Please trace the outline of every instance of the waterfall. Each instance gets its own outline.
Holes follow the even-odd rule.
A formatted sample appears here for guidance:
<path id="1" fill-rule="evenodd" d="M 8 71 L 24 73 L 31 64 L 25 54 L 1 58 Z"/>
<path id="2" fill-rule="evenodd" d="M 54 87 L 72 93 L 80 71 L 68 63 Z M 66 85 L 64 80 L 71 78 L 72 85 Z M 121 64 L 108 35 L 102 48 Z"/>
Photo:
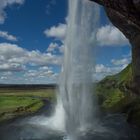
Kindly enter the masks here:
<path id="1" fill-rule="evenodd" d="M 97 120 L 96 114 L 98 109 L 96 103 L 96 98 L 94 90 L 93 80 L 93 74 L 95 70 L 95 58 L 96 36 L 96 32 L 98 24 L 99 18 L 99 7 L 94 3 L 87 0 L 68 0 L 69 8 L 67 26 L 67 32 L 64 44 L 65 45 L 64 56 L 61 75 L 60 74 L 59 86 L 59 90 L 57 96 L 57 102 L 54 113 L 51 118 L 42 117 L 38 117 L 31 120 L 36 124 L 43 125 L 52 130 L 56 130 L 64 133 L 68 136 L 70 140 L 77 140 L 79 136 L 80 136 L 82 132 L 86 132 L 94 127 L 98 128 L 96 124 Z"/>
<path id="2" fill-rule="evenodd" d="M 96 100 L 94 95 L 93 82 L 93 74 L 95 67 L 95 53 L 94 53 L 96 45 L 96 40 L 95 36 L 98 24 L 99 18 L 99 7 L 93 3 L 92 3 L 87 0 L 69 0 L 68 24 L 66 37 L 65 41 L 64 60 L 62 68 L 62 72 L 60 78 L 58 104 L 62 104 L 64 110 L 65 120 L 65 127 L 66 131 L 70 136 L 74 137 L 81 131 L 85 130 L 90 129 L 91 125 L 96 119 Z"/>

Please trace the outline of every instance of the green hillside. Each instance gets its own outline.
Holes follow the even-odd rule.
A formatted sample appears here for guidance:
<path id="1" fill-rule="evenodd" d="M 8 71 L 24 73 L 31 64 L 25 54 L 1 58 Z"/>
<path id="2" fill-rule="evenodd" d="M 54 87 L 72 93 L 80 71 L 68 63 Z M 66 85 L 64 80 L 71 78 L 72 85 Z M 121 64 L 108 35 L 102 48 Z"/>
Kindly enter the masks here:
<path id="1" fill-rule="evenodd" d="M 129 64 L 126 68 L 119 73 L 115 75 L 111 76 L 108 76 L 98 83 L 96 87 L 96 91 L 98 96 L 100 106 L 103 111 L 111 113 L 126 113 L 127 119 L 128 121 L 136 123 L 140 125 L 140 97 L 139 97 L 133 93 L 133 90 L 131 90 L 132 77 L 132 71 L 131 64 Z"/>

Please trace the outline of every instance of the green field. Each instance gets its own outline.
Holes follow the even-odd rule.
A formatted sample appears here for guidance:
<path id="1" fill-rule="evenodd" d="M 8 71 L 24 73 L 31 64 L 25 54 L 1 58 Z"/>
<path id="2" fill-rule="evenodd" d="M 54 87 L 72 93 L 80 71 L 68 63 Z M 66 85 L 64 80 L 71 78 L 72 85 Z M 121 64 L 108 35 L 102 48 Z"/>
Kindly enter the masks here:
<path id="1" fill-rule="evenodd" d="M 20 89 L 10 89 L 6 88 L 4 89 L 0 89 L 0 122 L 6 120 L 7 120 L 18 117 L 18 116 L 31 114 L 39 110 L 44 104 L 43 99 L 47 98 L 48 99 L 50 100 L 55 99 L 55 90 L 53 89 L 24 89 L 26 90 Z"/>
<path id="2" fill-rule="evenodd" d="M 23 89 L 25 90 L 21 89 L 10 89 L 6 88 L 4 89 L 0 89 L 0 96 L 4 96 L 2 95 L 7 96 L 33 96 L 47 98 L 54 98 L 55 96 L 55 89 Z"/>

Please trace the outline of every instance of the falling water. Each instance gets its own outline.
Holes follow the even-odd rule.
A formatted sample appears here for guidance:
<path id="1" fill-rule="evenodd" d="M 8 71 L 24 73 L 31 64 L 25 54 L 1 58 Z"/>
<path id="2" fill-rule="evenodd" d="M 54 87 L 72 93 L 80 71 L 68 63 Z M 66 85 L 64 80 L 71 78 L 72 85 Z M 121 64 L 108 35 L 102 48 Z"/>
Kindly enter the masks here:
<path id="1" fill-rule="evenodd" d="M 70 140 L 77 140 L 79 136 L 82 132 L 86 132 L 94 127 L 96 127 L 97 117 L 96 118 L 97 112 L 96 99 L 94 95 L 93 80 L 93 76 L 95 65 L 95 51 L 96 41 L 95 37 L 99 19 L 99 7 L 94 3 L 87 0 L 69 0 L 69 10 L 67 28 L 67 32 L 65 42 L 64 59 L 59 83 L 59 91 L 57 99 L 57 104 L 55 108 L 54 114 L 50 118 L 42 117 L 35 118 L 35 119 L 31 121 L 37 124 L 43 125 L 52 130 L 55 130 L 66 133 Z"/>
<path id="2" fill-rule="evenodd" d="M 68 22 L 67 33 L 65 43 L 64 60 L 63 65 L 60 84 L 60 94 L 58 98 L 59 99 L 58 104 L 62 104 L 64 109 L 65 115 L 65 127 L 66 131 L 69 135 L 73 137 L 77 136 L 79 132 L 89 129 L 92 121 L 95 121 L 96 117 L 96 100 L 92 93 L 93 93 L 93 73 L 95 64 L 94 63 L 95 59 L 94 58 L 94 50 L 96 45 L 95 36 L 99 18 L 99 7 L 91 2 L 87 0 L 69 0 L 69 9 Z"/>

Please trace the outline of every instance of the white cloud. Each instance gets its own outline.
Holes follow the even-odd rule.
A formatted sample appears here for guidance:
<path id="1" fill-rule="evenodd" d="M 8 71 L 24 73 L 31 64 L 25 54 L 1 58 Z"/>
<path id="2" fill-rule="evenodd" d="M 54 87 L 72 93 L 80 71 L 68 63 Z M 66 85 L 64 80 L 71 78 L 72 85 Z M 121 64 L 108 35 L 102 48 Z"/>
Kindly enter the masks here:
<path id="1" fill-rule="evenodd" d="M 130 58 L 124 58 L 120 59 L 113 59 L 111 60 L 112 64 L 117 65 L 128 65 L 130 62 Z"/>
<path id="2" fill-rule="evenodd" d="M 28 60 L 27 61 L 34 66 L 38 65 L 42 66 L 40 65 L 46 65 L 50 64 L 57 65 L 61 65 L 62 59 L 62 57 L 57 55 L 53 55 L 50 53 L 42 53 L 38 51 L 30 51 L 32 52 L 27 52 L 27 58 Z"/>
<path id="3" fill-rule="evenodd" d="M 97 64 L 95 67 L 95 73 L 93 75 L 94 80 L 100 80 L 109 75 L 112 75 L 117 73 L 124 69 L 128 64 L 126 64 L 119 66 L 106 66 L 103 64 Z"/>
<path id="4" fill-rule="evenodd" d="M 39 68 L 40 71 L 48 70 L 51 69 L 47 66 L 44 66 Z"/>
<path id="5" fill-rule="evenodd" d="M 107 26 L 104 26 L 98 29 L 96 36 L 98 44 L 101 46 L 119 46 L 128 45 L 128 41 L 122 33 L 115 27 L 110 25 L 105 25 Z"/>
<path id="6" fill-rule="evenodd" d="M 35 79 L 44 78 L 52 79 L 57 78 L 58 74 L 59 73 L 54 73 L 52 69 L 49 67 L 46 68 L 48 69 L 39 69 L 41 68 L 34 70 L 29 70 L 25 72 L 24 77 L 27 78 L 31 78 Z"/>
<path id="7" fill-rule="evenodd" d="M 0 43 L 0 82 L 3 83 L 26 83 L 44 83 L 42 84 L 49 83 L 54 83 L 57 81 L 58 77 L 58 73 L 54 72 L 54 67 L 58 66 L 58 69 L 61 64 L 61 62 L 62 56 L 56 55 L 51 55 L 53 54 L 46 52 L 47 53 L 43 53 L 37 50 L 29 51 L 18 46 L 19 45 L 8 43 Z"/>
<path id="8" fill-rule="evenodd" d="M 13 74 L 13 72 L 6 71 L 4 72 L 0 71 L 0 79 L 1 81 L 5 81 L 6 80 L 7 81 Z"/>
<path id="9" fill-rule="evenodd" d="M 17 38 L 14 36 L 9 34 L 8 32 L 4 31 L 0 31 L 0 37 L 1 37 L 7 40 L 12 41 L 17 41 Z"/>
<path id="10" fill-rule="evenodd" d="M 10 76 L 14 73 L 10 72 L 2 72 L 1 74 L 4 76 Z"/>
<path id="11" fill-rule="evenodd" d="M 26 52 L 26 50 L 23 50 L 25 49 L 19 47 L 15 44 L 5 43 L 0 43 L 0 55 L 1 59 L 11 59 L 17 57 L 18 58 L 19 57 L 20 59 L 21 56 L 25 56 Z"/>
<path id="12" fill-rule="evenodd" d="M 103 73 L 107 75 L 114 74 L 122 70 L 123 68 L 124 67 L 116 66 L 112 66 L 108 67 L 110 66 L 106 66 L 102 64 L 97 64 L 95 68 L 95 72 L 98 73 Z"/>
<path id="13" fill-rule="evenodd" d="M 112 59 L 111 62 L 114 66 L 123 66 L 124 67 L 131 63 L 132 57 L 131 52 L 127 53 L 129 54 L 122 55 L 122 58 L 118 59 Z"/>
<path id="14" fill-rule="evenodd" d="M 67 25 L 65 24 L 61 24 L 61 23 L 57 26 L 53 26 L 49 29 L 46 29 L 44 32 L 44 34 L 48 37 L 52 37 L 57 39 L 64 40 L 64 39 L 66 35 L 66 31 Z"/>
<path id="15" fill-rule="evenodd" d="M 50 53 L 42 53 L 39 51 L 38 50 L 34 51 L 29 51 L 24 49 L 20 47 L 15 44 L 5 43 L 0 43 L 0 71 L 18 71 L 24 70 L 27 64 L 33 66 L 46 66 L 50 64 L 53 65 L 61 65 L 62 57 L 57 55 L 53 55 Z"/>
<path id="16" fill-rule="evenodd" d="M 58 49 L 59 45 L 56 43 L 51 43 L 48 48 L 47 51 L 48 52 L 52 52 L 56 49 Z"/>
<path id="17" fill-rule="evenodd" d="M 64 45 L 60 45 L 56 43 L 50 43 L 49 47 L 47 49 L 48 54 L 49 53 L 53 53 L 57 51 L 61 53 L 62 55 L 64 52 Z"/>
<path id="18" fill-rule="evenodd" d="M 6 14 L 5 9 L 8 5 L 9 6 L 16 4 L 19 4 L 20 5 L 24 3 L 24 0 L 0 0 L 0 24 L 3 24 L 7 15 Z"/>
<path id="19" fill-rule="evenodd" d="M 102 64 L 97 64 L 95 68 L 95 72 L 98 73 L 107 73 L 111 72 L 111 68 L 109 67 L 107 67 Z"/>
<path id="20" fill-rule="evenodd" d="M 21 71 L 25 70 L 26 67 L 23 65 L 16 63 L 7 63 L 5 64 L 1 64 L 0 67 L 0 71 Z"/>
<path id="21" fill-rule="evenodd" d="M 2 80 L 4 80 L 9 79 L 5 76 L 1 76 L 0 79 Z"/>
<path id="22" fill-rule="evenodd" d="M 125 58 L 132 58 L 132 51 L 131 50 L 127 53 L 129 54 L 123 54 L 122 57 Z"/>
<path id="23" fill-rule="evenodd" d="M 126 38 L 121 31 L 120 31 L 115 27 L 111 25 L 105 25 L 107 26 L 103 26 L 97 30 L 96 37 L 97 42 L 99 46 L 121 46 L 128 45 L 129 43 L 128 39 L 126 39 Z M 66 36 L 66 32 L 67 24 L 65 24 L 59 23 L 58 26 L 53 26 L 49 28 L 51 29 L 46 29 L 44 32 L 44 33 L 46 36 L 47 37 L 52 37 L 56 39 L 59 39 L 63 43 Z"/>

